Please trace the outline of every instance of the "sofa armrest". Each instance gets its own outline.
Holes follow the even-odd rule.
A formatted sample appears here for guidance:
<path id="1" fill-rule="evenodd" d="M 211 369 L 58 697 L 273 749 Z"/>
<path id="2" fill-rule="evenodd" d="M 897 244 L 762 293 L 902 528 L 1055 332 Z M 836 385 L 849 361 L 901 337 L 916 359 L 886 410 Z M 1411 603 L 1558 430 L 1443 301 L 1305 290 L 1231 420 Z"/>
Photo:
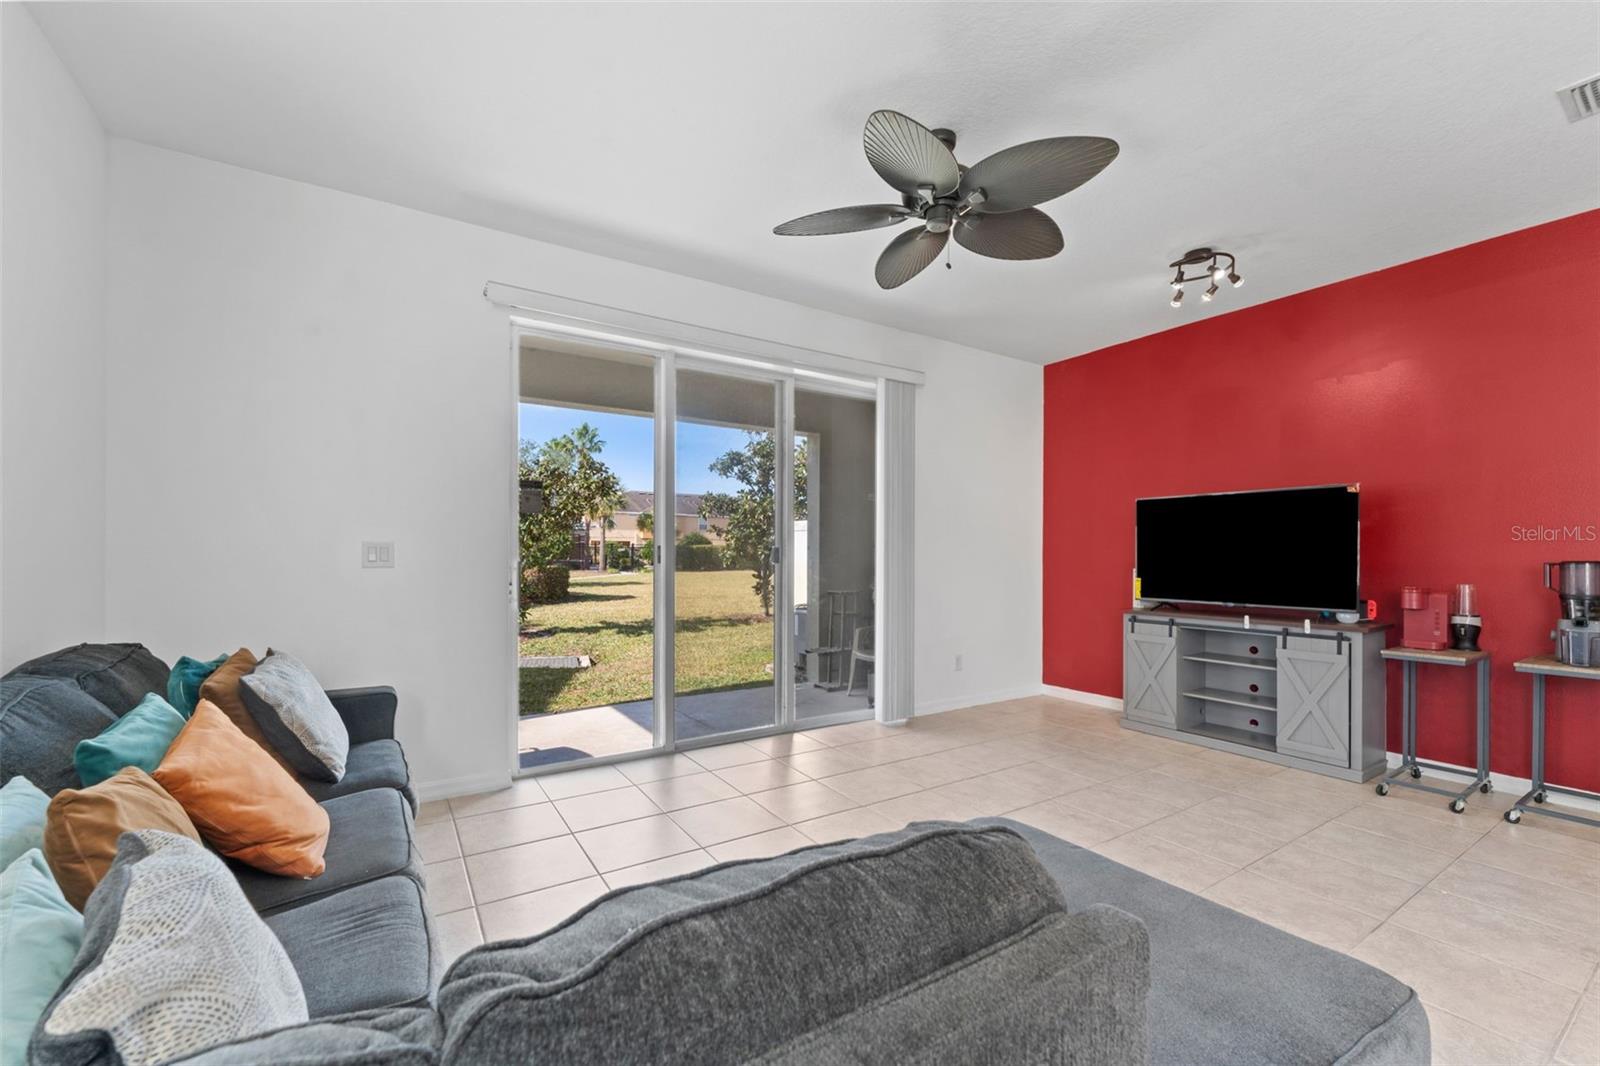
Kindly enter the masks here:
<path id="1" fill-rule="evenodd" d="M 1058 1066 L 1148 1066 L 1147 1000 L 1149 987 L 1149 937 L 1142 921 L 1110 906 L 1094 905 L 1074 914 L 1060 913 L 1044 918 L 1022 933 L 958 961 L 934 975 L 862 1007 L 754 1060 L 760 1066 L 807 1066 L 816 1062 L 848 1063 L 852 1066 L 892 1066 L 906 1062 L 1052 1063 Z"/>
<path id="2" fill-rule="evenodd" d="M 328 690 L 326 694 L 344 722 L 351 744 L 394 738 L 394 723 L 397 706 L 397 696 L 393 687 L 383 686 Z"/>

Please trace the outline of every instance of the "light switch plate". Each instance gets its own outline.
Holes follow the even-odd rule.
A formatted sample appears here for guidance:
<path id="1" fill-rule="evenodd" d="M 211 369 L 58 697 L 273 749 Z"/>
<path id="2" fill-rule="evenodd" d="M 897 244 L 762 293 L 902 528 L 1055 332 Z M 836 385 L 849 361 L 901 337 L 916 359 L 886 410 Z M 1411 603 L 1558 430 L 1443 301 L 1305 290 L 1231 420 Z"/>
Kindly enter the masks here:
<path id="1" fill-rule="evenodd" d="M 362 568 L 394 568 L 394 542 L 362 542 Z"/>

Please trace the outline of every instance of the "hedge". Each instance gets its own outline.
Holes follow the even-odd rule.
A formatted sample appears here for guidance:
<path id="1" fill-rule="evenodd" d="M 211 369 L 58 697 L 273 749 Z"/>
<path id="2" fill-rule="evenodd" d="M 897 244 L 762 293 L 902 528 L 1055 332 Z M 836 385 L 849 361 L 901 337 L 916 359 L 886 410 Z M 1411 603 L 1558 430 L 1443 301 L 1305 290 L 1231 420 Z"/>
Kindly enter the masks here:
<path id="1" fill-rule="evenodd" d="M 723 569 L 722 550 L 710 544 L 698 545 L 680 543 L 677 549 L 676 560 L 676 568 L 681 571 L 715 571 Z"/>
<path id="2" fill-rule="evenodd" d="M 525 610 L 534 605 L 564 601 L 569 596 L 570 570 L 565 564 L 554 564 L 540 567 L 529 568 L 523 572 L 519 596 L 520 607 Z"/>

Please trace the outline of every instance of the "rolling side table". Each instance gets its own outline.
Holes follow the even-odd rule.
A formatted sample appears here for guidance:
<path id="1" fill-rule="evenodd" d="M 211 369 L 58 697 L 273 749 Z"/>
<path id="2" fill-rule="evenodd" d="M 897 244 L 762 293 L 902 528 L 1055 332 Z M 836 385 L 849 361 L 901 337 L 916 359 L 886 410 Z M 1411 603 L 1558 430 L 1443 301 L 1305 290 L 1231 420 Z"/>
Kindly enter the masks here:
<path id="1" fill-rule="evenodd" d="M 1531 789 L 1504 814 L 1505 819 L 1514 824 L 1520 822 L 1523 811 L 1600 827 L 1600 820 L 1532 805 L 1543 804 L 1551 792 L 1589 799 L 1600 799 L 1598 794 L 1548 784 L 1545 780 L 1545 690 L 1547 676 L 1600 682 L 1600 667 L 1565 664 L 1553 656 L 1546 655 L 1519 660 L 1512 665 L 1516 671 L 1531 675 L 1533 689 L 1532 712 L 1532 752 Z"/>
<path id="2" fill-rule="evenodd" d="M 1402 669 L 1402 760 L 1400 766 L 1389 772 L 1376 787 L 1378 795 L 1387 795 L 1392 784 L 1413 788 L 1452 797 L 1449 809 L 1460 814 L 1465 808 L 1467 798 L 1475 789 L 1488 794 L 1492 789 L 1489 774 L 1490 687 L 1489 683 L 1490 659 L 1486 651 L 1438 650 L 1395 647 L 1382 649 L 1380 653 L 1384 659 L 1397 661 Z M 1460 774 L 1458 768 L 1417 759 L 1417 703 L 1416 670 L 1419 662 L 1456 667 L 1476 666 L 1476 764 L 1473 782 L 1458 792 L 1417 781 L 1424 769 Z"/>

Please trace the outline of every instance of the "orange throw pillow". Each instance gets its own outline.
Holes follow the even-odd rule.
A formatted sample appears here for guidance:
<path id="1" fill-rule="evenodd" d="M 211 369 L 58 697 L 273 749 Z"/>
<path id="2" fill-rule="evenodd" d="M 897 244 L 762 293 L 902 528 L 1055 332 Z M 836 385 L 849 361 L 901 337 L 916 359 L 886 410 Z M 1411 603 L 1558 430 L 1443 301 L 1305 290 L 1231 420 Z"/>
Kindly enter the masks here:
<path id="1" fill-rule="evenodd" d="M 80 911 L 115 859 L 118 838 L 124 831 L 154 829 L 176 833 L 200 843 L 199 834 L 179 803 L 142 769 L 133 765 L 86 789 L 64 789 L 51 799 L 47 811 L 43 843 L 44 856 L 65 898 Z"/>
<path id="2" fill-rule="evenodd" d="M 296 772 L 267 739 L 245 705 L 240 692 L 242 677 L 254 671 L 259 661 L 248 648 L 240 648 L 234 653 L 202 683 L 199 693 L 200 698 L 211 702 L 247 737 L 256 743 L 293 777 Z"/>
<path id="3" fill-rule="evenodd" d="M 217 706 L 203 697 L 152 775 L 182 806 L 204 839 L 221 854 L 278 875 L 308 878 L 322 874 L 329 823 L 327 812 L 309 797 L 302 785 L 239 730 Z"/>

